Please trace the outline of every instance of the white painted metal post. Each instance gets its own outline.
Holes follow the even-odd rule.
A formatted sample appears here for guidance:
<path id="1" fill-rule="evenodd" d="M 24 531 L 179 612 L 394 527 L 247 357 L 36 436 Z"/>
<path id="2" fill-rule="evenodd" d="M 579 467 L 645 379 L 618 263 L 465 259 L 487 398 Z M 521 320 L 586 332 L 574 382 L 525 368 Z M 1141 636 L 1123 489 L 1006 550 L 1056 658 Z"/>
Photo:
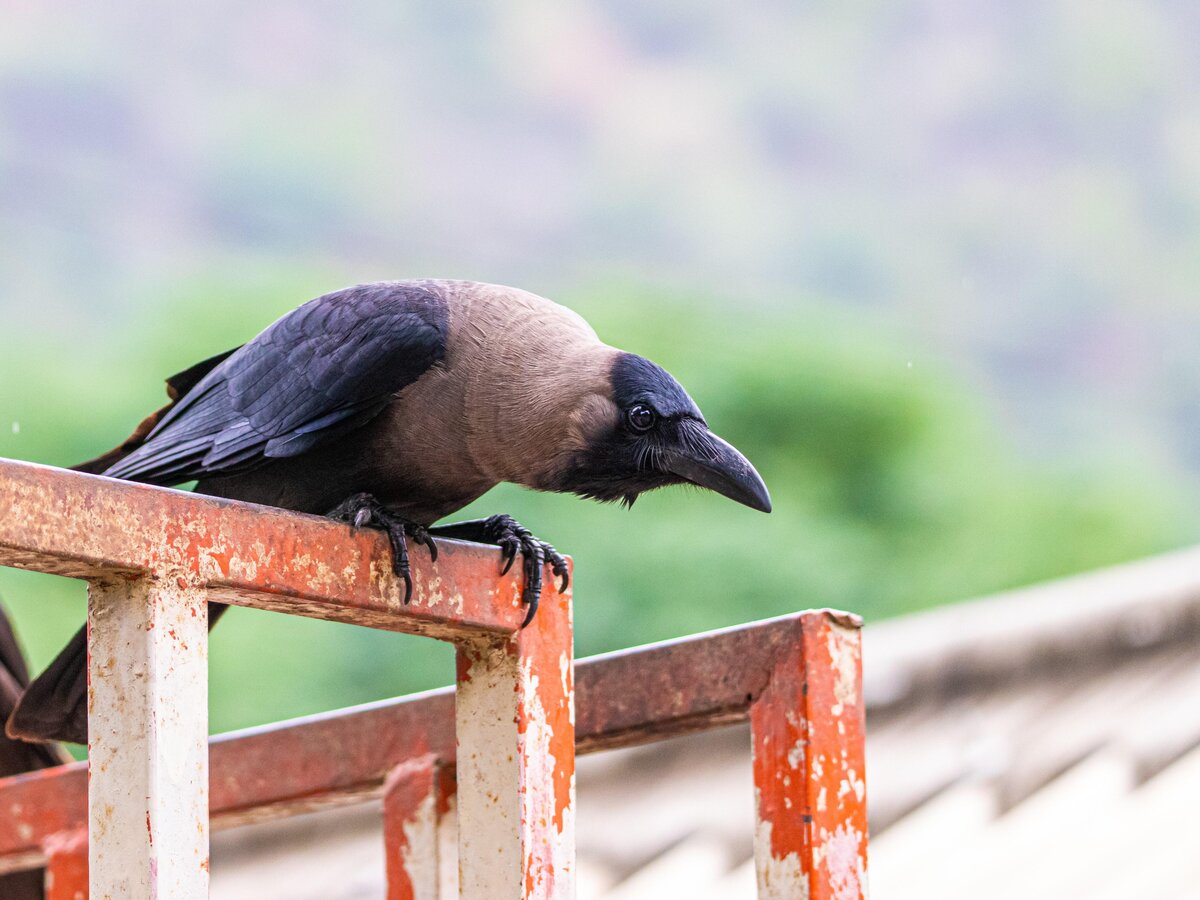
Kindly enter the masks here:
<path id="1" fill-rule="evenodd" d="M 457 703 L 458 848 L 460 897 L 470 900 L 571 900 L 574 896 L 575 831 L 574 824 L 575 755 L 573 671 L 570 596 L 556 593 L 548 585 L 533 623 L 509 639 L 489 638 L 459 645 Z"/>
<path id="2" fill-rule="evenodd" d="M 207 897 L 209 879 L 207 701 L 207 609 L 204 589 L 182 578 L 168 577 L 92 582 L 89 594 L 89 879 L 91 900 L 200 900 Z"/>

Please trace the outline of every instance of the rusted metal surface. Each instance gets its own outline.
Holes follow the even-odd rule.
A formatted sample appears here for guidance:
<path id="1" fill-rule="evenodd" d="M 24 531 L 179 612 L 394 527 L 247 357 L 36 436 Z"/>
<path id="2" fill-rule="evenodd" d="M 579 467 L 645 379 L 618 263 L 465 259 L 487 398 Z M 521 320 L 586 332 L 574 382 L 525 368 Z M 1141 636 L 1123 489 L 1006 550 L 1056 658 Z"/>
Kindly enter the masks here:
<path id="1" fill-rule="evenodd" d="M 211 814 L 214 827 L 308 810 L 316 806 L 378 795 L 385 778 L 395 766 L 428 753 L 447 763 L 455 762 L 454 692 L 449 688 L 219 736 L 210 741 Z M 765 691 L 777 661 L 795 641 L 802 622 L 827 617 L 826 611 L 815 611 L 582 660 L 575 667 L 577 717 L 576 744 L 579 754 L 632 745 L 749 718 L 751 704 Z M 0 872 L 31 867 L 45 860 L 40 846 L 47 836 L 86 825 L 86 773 L 80 764 L 0 780 Z"/>
<path id="2" fill-rule="evenodd" d="M 43 865 L 46 860 L 44 845 L 52 836 L 87 829 L 87 778 L 86 763 L 76 764 L 37 771 L 0 780 L 0 872 L 23 870 Z"/>
<path id="3" fill-rule="evenodd" d="M 427 755 L 396 766 L 385 782 L 383 797 L 384 833 L 388 900 L 449 900 L 457 895 L 457 855 L 454 851 L 453 819 L 450 814 L 455 801 L 454 773 L 450 768 L 439 764 L 435 756 Z"/>
<path id="4" fill-rule="evenodd" d="M 394 766 L 426 754 L 452 762 L 455 755 L 454 690 L 442 689 L 395 700 L 214 737 L 210 746 L 211 815 L 217 828 L 251 819 L 306 810 L 335 801 L 341 796 L 354 798 L 375 793 Z"/>
<path id="5" fill-rule="evenodd" d="M 376 795 L 389 771 L 399 763 L 429 753 L 452 762 L 455 754 L 453 689 L 443 689 L 393 701 L 256 728 L 212 738 L 210 745 L 210 815 L 213 826 L 219 828 Z M 78 763 L 0 780 L 0 872 L 42 864 L 41 842 L 49 835 L 86 826 L 87 790 L 86 764 Z"/>
<path id="6" fill-rule="evenodd" d="M 574 838 L 575 732 L 571 606 L 570 593 L 561 594 L 548 586 L 533 624 L 512 637 L 465 642 L 459 646 L 456 702 L 460 897 L 472 900 L 567 900 L 574 897 Z"/>
<path id="7" fill-rule="evenodd" d="M 860 622 L 854 617 L 825 614 L 801 616 L 795 623 L 792 642 L 774 659 L 767 683 L 752 704 L 750 715 L 757 814 L 755 854 L 760 899 L 857 900 L 867 895 L 867 816 L 865 774 L 865 718 L 861 682 Z"/>
<path id="8" fill-rule="evenodd" d="M 767 685 L 774 661 L 795 639 L 796 623 L 806 616 L 823 616 L 824 611 L 810 611 L 584 659 L 577 664 L 578 720 L 577 731 L 579 752 L 634 745 L 698 730 L 746 721 L 751 703 Z"/>
<path id="9" fill-rule="evenodd" d="M 168 897 L 178 900 L 201 900 L 208 896 L 207 605 L 205 590 L 182 580 L 120 579 L 108 583 L 94 582 L 90 586 L 88 626 L 89 816 L 91 895 L 99 900 L 151 900 Z"/>
<path id="10" fill-rule="evenodd" d="M 499 578 L 499 551 L 463 542 L 439 541 L 439 564 L 431 564 L 427 553 L 413 552 L 414 597 L 408 606 L 403 604 L 404 588 L 391 573 L 391 555 L 385 536 L 368 528 L 357 531 L 323 518 L 130 483 L 28 463 L 0 460 L 0 564 L 86 579 L 150 573 L 162 577 L 194 577 L 212 590 L 212 600 L 455 640 L 469 633 L 513 633 L 522 622 L 519 567 Z"/>
<path id="11" fill-rule="evenodd" d="M 548 586 L 541 615 L 533 626 L 515 635 L 524 618 L 519 570 L 501 577 L 498 550 L 441 541 L 438 565 L 417 553 L 413 570 L 415 601 L 407 605 L 391 571 L 391 554 L 383 535 L 311 517 L 0 459 L 0 564 L 89 580 L 89 815 L 91 895 L 98 898 L 204 897 L 208 885 L 207 606 L 210 599 L 420 634 L 460 643 L 464 654 L 499 646 L 512 661 L 497 670 L 517 702 L 476 708 L 471 721 L 484 731 L 489 715 L 516 731 L 507 746 L 463 739 L 486 771 L 499 772 L 514 759 L 511 801 L 522 822 L 512 843 L 519 870 L 539 882 L 568 884 L 567 851 L 548 856 L 542 829 L 526 823 L 544 797 L 559 807 L 559 830 L 568 844 L 573 836 L 561 824 L 570 807 L 553 775 L 573 776 L 574 732 L 557 720 L 564 708 L 570 720 L 570 601 Z M 7 853 L 9 865 L 45 855 L 45 841 L 30 847 L 30 837 L 59 817 L 76 818 L 62 806 L 24 805 L 19 798 L 42 783 L 28 780 L 6 797 L 20 849 Z M 312 789 L 292 793 L 294 803 L 321 802 L 339 782 L 346 797 L 363 771 L 336 763 L 345 740 L 338 735 L 338 751 L 322 758 L 315 771 L 285 767 Z M 243 768 L 223 782 L 231 814 L 255 815 L 251 770 Z M 555 734 L 568 748 L 550 759 L 551 775 L 536 768 L 547 763 L 524 745 L 534 735 Z M 564 667 L 565 700 L 555 700 L 543 661 L 551 656 Z M 439 725 L 406 735 L 410 752 Z M 270 759 L 259 773 L 276 773 L 278 759 Z M 482 683 L 491 658 L 477 660 Z M 242 755 L 253 756 L 252 738 Z"/>
<path id="12" fill-rule="evenodd" d="M 564 898 L 573 895 L 575 722 L 570 599 L 548 586 L 539 617 L 522 632 L 518 577 L 496 578 L 496 552 L 444 541 L 440 565 L 415 557 L 416 602 L 403 607 L 384 538 L 318 519 L 0 460 L 0 563 L 92 580 L 92 896 L 204 896 L 207 881 L 204 716 L 183 713 L 204 708 L 205 598 L 453 639 L 459 645 L 459 680 L 454 713 L 447 691 L 235 736 L 212 743 L 212 813 L 227 824 L 375 793 L 390 771 L 386 821 L 395 896 L 435 896 L 442 886 L 439 807 L 452 796 L 444 767 L 458 764 L 459 877 L 463 897 Z M 825 611 L 591 660 L 579 666 L 581 751 L 626 745 L 751 717 L 755 737 L 759 878 L 763 896 L 854 898 L 865 892 L 865 801 L 862 759 L 862 708 L 856 623 Z M 23 776 L 0 785 L 0 865 L 9 870 L 39 864 L 81 828 L 85 785 L 79 766 Z M 51 864 L 68 872 L 67 856 Z"/>
<path id="13" fill-rule="evenodd" d="M 88 900 L 89 890 L 88 842 L 86 829 L 57 834 L 48 839 L 45 846 L 47 861 L 44 887 L 46 900 Z"/>

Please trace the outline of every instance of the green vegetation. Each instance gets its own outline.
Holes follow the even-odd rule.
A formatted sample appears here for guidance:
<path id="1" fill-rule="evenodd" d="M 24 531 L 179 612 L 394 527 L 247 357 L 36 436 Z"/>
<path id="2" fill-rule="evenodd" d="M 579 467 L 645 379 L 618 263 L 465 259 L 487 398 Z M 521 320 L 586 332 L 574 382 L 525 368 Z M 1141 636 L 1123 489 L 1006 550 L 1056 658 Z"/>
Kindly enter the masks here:
<path id="1" fill-rule="evenodd" d="M 587 654 L 820 605 L 849 608 L 876 619 L 1143 555 L 1181 543 L 1194 532 L 1195 518 L 1161 463 L 1149 456 L 1139 463 L 1042 460 L 1007 436 L 997 414 L 952 364 L 898 338 L 894 330 L 808 304 L 773 312 L 616 285 L 563 299 L 583 313 L 609 342 L 652 356 L 681 377 L 715 427 L 752 457 L 772 489 L 776 512 L 766 517 L 707 494 L 680 489 L 643 497 L 632 511 L 503 486 L 463 514 L 510 511 L 577 559 L 577 650 Z M 117 442 L 160 398 L 161 377 L 246 338 L 320 283 L 315 276 L 291 281 L 247 278 L 236 285 L 196 278 L 112 344 L 88 347 L 83 334 L 10 334 L 0 382 L 0 455 L 60 464 L 80 460 Z M 222 730 L 434 686 L 450 680 L 450 653 L 425 641 L 247 610 L 234 610 L 212 641 L 213 729 Z M 56 579 L 3 570 L 0 589 L 37 666 L 42 665 L 83 618 L 81 586 Z"/>
<path id="2" fill-rule="evenodd" d="M 1200 420 L 1200 253 L 1200 16 L 1180 3 L 1006 3 L 642 4 L 621 0 L 489 7 L 443 2 L 197 6 L 184 18 L 149 14 L 137 4 L 105 17 L 72 14 L 58 3 L 9 4 L 0 33 L 0 455 L 66 465 L 112 446 L 162 400 L 161 377 L 241 341 L 305 297 L 358 280 L 435 275 L 503 281 L 553 296 L 581 310 L 612 343 L 647 354 L 680 375 L 718 430 L 749 454 L 771 486 L 777 510 L 770 518 L 682 489 L 644 498 L 632 512 L 503 488 L 466 513 L 508 510 L 578 559 L 578 650 L 585 654 L 821 604 L 849 607 L 875 619 L 1134 557 L 1196 539 Z M 212 640 L 213 727 L 218 730 L 442 684 L 451 676 L 446 648 L 363 630 L 235 609 Z M 0 570 L 0 588 L 37 667 L 44 664 L 83 618 L 79 585 Z"/>

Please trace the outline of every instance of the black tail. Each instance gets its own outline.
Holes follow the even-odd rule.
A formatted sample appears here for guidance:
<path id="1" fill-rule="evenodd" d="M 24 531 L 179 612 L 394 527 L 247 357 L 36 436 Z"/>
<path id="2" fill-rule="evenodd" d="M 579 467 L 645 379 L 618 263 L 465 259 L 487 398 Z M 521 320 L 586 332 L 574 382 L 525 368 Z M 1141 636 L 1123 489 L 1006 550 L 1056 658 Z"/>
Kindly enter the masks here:
<path id="1" fill-rule="evenodd" d="M 20 695 L 7 719 L 6 737 L 24 742 L 41 742 L 58 741 L 87 744 L 87 657 L 86 626 L 78 631 L 53 661 Z M 28 748 L 36 745 L 24 744 Z"/>
<path id="2" fill-rule="evenodd" d="M 20 699 L 29 682 L 27 665 L 9 620 L 4 610 L 0 606 L 0 714 L 7 718 L 20 704 Z M 70 759 L 61 748 L 44 744 L 34 745 L 5 736 L 0 736 L 0 777 L 6 776 L 62 764 Z"/>
<path id="3" fill-rule="evenodd" d="M 52 742 L 87 743 L 87 675 L 86 628 L 81 628 L 47 668 L 25 689 L 24 693 L 3 711 L 7 724 L 5 729 L 7 737 L 32 742 Z M 207 374 L 238 348 L 234 348 L 203 361 L 167 380 L 169 403 L 143 420 L 131 436 L 118 447 L 92 460 L 73 466 L 73 470 L 91 474 L 101 474 L 142 445 L 162 417 Z M 215 603 L 210 610 L 210 627 L 221 614 Z M 20 681 L 22 688 L 29 682 L 26 673 Z"/>
<path id="4" fill-rule="evenodd" d="M 85 626 L 79 630 L 46 669 L 25 688 L 13 705 L 3 711 L 7 718 L 6 736 L 24 742 L 61 742 L 87 744 L 87 651 Z M 209 628 L 213 627 L 227 608 L 224 604 L 210 603 L 209 608 Z"/>
<path id="5" fill-rule="evenodd" d="M 29 681 L 25 660 L 6 614 L 0 607 L 0 714 L 7 718 L 19 701 L 19 697 Z M 31 744 L 0 736 L 0 778 L 54 766 L 70 760 L 60 747 L 44 744 Z M 44 896 L 44 873 L 41 869 L 0 876 L 0 896 L 8 900 L 41 900 Z"/>

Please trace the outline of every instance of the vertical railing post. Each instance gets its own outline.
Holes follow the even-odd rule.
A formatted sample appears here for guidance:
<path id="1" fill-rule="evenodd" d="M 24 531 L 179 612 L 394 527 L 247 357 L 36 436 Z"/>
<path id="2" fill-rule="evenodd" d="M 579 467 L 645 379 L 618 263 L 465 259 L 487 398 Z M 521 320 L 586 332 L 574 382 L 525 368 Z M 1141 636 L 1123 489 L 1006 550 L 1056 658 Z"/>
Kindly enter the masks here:
<path id="1" fill-rule="evenodd" d="M 865 787 L 865 708 L 862 700 L 860 622 L 856 616 L 819 611 L 798 618 L 795 640 L 788 643 L 774 665 L 767 684 L 751 706 L 754 776 L 757 806 L 755 850 L 759 897 L 774 900 L 802 897 L 812 900 L 858 900 L 867 896 L 867 821 Z"/>
<path id="2" fill-rule="evenodd" d="M 452 825 L 452 815 L 455 802 L 455 782 L 453 768 L 438 764 L 435 757 L 429 755 L 399 764 L 389 775 L 384 784 L 383 809 L 388 900 L 452 900 L 457 894 L 457 856 L 454 845 L 454 835 L 446 833 Z"/>
<path id="3" fill-rule="evenodd" d="M 52 835 L 44 844 L 47 860 L 44 884 L 45 900 L 88 900 L 88 836 L 85 830 Z"/>
<path id="4" fill-rule="evenodd" d="M 456 707 L 460 897 L 474 900 L 568 900 L 574 896 L 574 817 L 575 757 L 571 598 L 546 585 L 538 612 L 532 624 L 508 639 L 487 638 L 459 645 Z"/>
<path id="5" fill-rule="evenodd" d="M 207 607 L 204 588 L 183 577 L 170 576 L 92 582 L 89 593 L 88 637 L 89 663 L 89 804 L 90 884 L 92 900 L 202 900 L 208 893 Z"/>

